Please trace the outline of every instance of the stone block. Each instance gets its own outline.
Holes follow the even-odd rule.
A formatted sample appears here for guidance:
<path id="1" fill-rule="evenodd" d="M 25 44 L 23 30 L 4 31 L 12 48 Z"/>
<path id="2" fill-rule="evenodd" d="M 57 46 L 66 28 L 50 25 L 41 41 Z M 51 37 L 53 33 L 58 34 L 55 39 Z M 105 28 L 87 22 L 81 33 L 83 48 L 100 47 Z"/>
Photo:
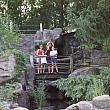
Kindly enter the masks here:
<path id="1" fill-rule="evenodd" d="M 104 96 L 100 96 L 93 98 L 92 104 L 97 108 L 100 109 L 104 109 L 105 110 L 105 108 L 109 108 L 109 110 L 110 110 L 110 99 L 109 95 L 102 95 Z"/>

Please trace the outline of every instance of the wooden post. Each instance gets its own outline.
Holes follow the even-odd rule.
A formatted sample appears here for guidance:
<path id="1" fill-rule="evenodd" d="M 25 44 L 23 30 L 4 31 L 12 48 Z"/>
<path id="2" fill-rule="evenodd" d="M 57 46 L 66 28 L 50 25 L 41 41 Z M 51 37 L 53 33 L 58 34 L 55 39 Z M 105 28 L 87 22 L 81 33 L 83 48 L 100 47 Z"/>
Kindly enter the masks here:
<path id="1" fill-rule="evenodd" d="M 40 31 L 43 32 L 43 27 L 41 22 L 40 25 Z"/>
<path id="2" fill-rule="evenodd" d="M 71 46 L 72 52 L 72 54 L 70 56 L 70 72 L 72 73 L 74 68 L 73 67 L 73 60 L 74 54 L 73 56 L 74 52 L 74 48 L 72 47 Z"/>
<path id="3" fill-rule="evenodd" d="M 70 73 L 74 72 L 73 71 L 73 54 L 71 54 L 70 59 Z"/>

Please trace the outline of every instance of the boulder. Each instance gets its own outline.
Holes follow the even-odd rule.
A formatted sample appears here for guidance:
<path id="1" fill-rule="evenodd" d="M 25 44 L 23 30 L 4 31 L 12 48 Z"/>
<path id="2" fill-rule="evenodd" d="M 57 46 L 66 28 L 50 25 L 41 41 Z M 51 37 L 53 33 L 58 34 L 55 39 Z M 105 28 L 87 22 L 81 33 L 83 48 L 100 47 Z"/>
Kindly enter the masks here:
<path id="1" fill-rule="evenodd" d="M 39 29 L 36 33 L 35 37 L 38 41 L 39 40 L 43 39 L 43 35 L 41 31 Z"/>
<path id="2" fill-rule="evenodd" d="M 92 110 L 92 104 L 90 102 L 86 101 L 81 101 L 77 103 L 78 109 L 79 110 Z"/>
<path id="3" fill-rule="evenodd" d="M 78 108 L 77 104 L 73 104 L 71 105 L 64 110 L 78 110 Z"/>
<path id="4" fill-rule="evenodd" d="M 17 108 L 12 109 L 14 110 L 29 110 L 27 108 L 21 107 L 17 107 Z"/>
<path id="5" fill-rule="evenodd" d="M 46 29 L 44 29 L 43 34 L 43 39 L 53 39 L 53 34 L 52 30 Z"/>
<path id="6" fill-rule="evenodd" d="M 100 70 L 99 68 L 93 67 L 84 67 L 79 69 L 78 69 L 74 71 L 74 72 L 69 75 L 69 77 L 77 76 L 82 75 L 88 75 L 99 74 Z"/>
<path id="7" fill-rule="evenodd" d="M 29 108 L 27 107 L 30 107 L 30 98 L 28 93 L 26 92 L 28 91 L 24 91 L 22 90 L 19 94 L 17 98 L 17 102 L 19 105 L 20 106 Z"/>
<path id="8" fill-rule="evenodd" d="M 53 38 L 59 37 L 63 30 L 61 29 L 63 28 L 54 28 L 53 31 Z"/>
<path id="9" fill-rule="evenodd" d="M 66 108 L 65 110 L 92 110 L 92 104 L 89 102 L 85 101 L 81 101 L 76 104 L 73 104 Z"/>
<path id="10" fill-rule="evenodd" d="M 109 95 L 102 95 L 104 96 L 100 96 L 93 98 L 93 100 L 89 102 L 87 101 L 81 101 L 75 104 L 73 104 L 66 108 L 65 110 L 110 110 L 110 99 Z"/>
<path id="11" fill-rule="evenodd" d="M 103 108 L 109 108 L 109 110 L 110 110 L 110 99 L 109 95 L 102 95 L 104 96 L 100 96 L 93 98 L 92 104 L 97 108 L 99 109 L 103 109 L 106 110 Z"/>
<path id="12" fill-rule="evenodd" d="M 16 73 L 15 70 L 16 63 L 14 55 L 13 54 L 9 56 L 8 59 L 4 58 L 0 58 L 0 84 L 14 77 Z"/>
<path id="13" fill-rule="evenodd" d="M 91 53 L 91 64 L 94 65 L 106 66 L 110 65 L 110 56 L 105 53 L 105 52 L 98 50 L 92 50 Z"/>

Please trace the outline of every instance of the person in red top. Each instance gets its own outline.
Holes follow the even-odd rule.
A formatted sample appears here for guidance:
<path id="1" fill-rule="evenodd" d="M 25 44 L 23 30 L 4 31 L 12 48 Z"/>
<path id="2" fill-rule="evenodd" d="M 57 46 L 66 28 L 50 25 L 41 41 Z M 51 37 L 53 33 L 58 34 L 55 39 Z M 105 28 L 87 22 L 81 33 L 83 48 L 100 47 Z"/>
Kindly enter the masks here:
<path id="1" fill-rule="evenodd" d="M 38 74 L 43 72 L 43 64 L 41 64 L 41 56 L 45 55 L 44 54 L 43 47 L 43 45 L 40 45 L 40 48 L 38 49 L 36 54 L 38 58 L 37 57 L 38 69 Z"/>

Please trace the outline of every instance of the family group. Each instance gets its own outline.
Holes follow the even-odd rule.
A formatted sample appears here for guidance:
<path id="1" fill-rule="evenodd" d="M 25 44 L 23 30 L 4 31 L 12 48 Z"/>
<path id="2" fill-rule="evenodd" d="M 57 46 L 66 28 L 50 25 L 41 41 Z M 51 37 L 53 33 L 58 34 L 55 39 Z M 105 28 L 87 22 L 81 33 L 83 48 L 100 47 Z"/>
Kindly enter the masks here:
<path id="1" fill-rule="evenodd" d="M 52 39 L 50 39 L 46 45 L 46 51 L 44 51 L 43 46 L 44 45 L 40 45 L 39 48 L 36 53 L 36 61 L 38 65 L 37 72 L 38 74 L 46 72 L 45 71 L 45 67 L 47 64 L 48 68 L 48 73 L 53 73 L 54 71 L 54 67 L 56 69 L 56 73 L 58 73 L 57 60 L 57 49 L 54 48 L 54 42 L 53 44 Z"/>

